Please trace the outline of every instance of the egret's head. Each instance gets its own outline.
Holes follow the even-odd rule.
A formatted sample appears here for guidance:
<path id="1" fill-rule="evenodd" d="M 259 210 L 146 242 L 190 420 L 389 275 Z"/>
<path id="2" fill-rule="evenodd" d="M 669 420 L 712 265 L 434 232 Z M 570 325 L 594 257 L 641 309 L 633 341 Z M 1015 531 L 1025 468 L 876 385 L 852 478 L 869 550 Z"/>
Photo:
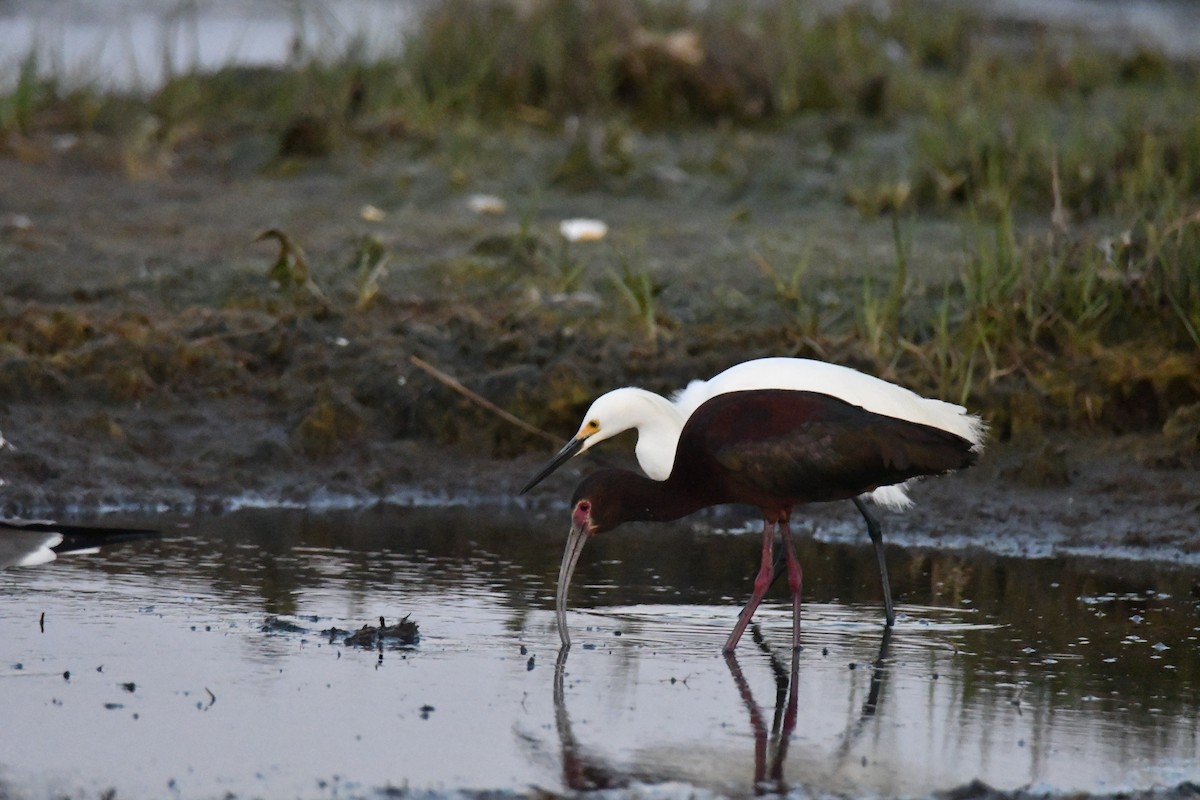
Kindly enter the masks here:
<path id="1" fill-rule="evenodd" d="M 638 428 L 642 421 L 639 415 L 642 407 L 637 394 L 642 390 L 628 389 L 618 389 L 609 392 L 596 399 L 585 414 L 583 422 L 574 438 L 581 441 L 580 452 L 585 451 L 594 445 L 630 429 Z"/>
<path id="2" fill-rule="evenodd" d="M 572 457 L 609 438 L 639 425 L 640 421 L 639 415 L 644 409 L 639 397 L 642 390 L 625 388 L 611 391 L 596 399 L 589 408 L 577 433 L 562 448 L 526 485 L 520 492 L 526 493 Z"/>

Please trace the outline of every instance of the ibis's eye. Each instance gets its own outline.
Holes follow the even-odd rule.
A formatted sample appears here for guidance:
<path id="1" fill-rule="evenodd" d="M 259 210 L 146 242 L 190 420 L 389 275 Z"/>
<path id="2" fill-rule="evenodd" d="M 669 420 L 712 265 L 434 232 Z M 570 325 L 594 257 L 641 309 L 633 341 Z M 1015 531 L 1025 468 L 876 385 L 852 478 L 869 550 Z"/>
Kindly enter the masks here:
<path id="1" fill-rule="evenodd" d="M 590 513 L 591 506 L 590 502 L 586 500 L 582 500 L 577 504 L 577 508 L 580 512 L 585 513 Z"/>

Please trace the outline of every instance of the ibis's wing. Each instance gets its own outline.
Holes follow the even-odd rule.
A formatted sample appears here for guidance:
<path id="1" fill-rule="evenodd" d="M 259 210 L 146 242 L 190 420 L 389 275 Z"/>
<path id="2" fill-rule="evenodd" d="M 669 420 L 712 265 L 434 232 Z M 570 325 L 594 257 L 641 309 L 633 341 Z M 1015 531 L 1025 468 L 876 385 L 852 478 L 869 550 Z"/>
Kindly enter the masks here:
<path id="1" fill-rule="evenodd" d="M 873 413 L 831 396 L 808 391 L 763 390 L 725 394 L 710 400 L 692 416 L 704 451 L 735 481 L 758 492 L 802 501 L 847 497 L 919 476 L 961 468 L 973 462 L 970 442 L 940 429 Z"/>

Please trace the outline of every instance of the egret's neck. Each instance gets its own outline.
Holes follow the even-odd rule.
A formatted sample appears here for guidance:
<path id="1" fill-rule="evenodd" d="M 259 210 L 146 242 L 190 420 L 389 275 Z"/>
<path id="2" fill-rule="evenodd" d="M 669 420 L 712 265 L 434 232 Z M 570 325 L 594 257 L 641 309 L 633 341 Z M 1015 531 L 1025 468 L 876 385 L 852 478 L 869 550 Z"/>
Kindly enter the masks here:
<path id="1" fill-rule="evenodd" d="M 669 400 L 651 392 L 639 390 L 636 395 L 639 419 L 637 426 L 638 436 L 635 452 L 639 465 L 646 474 L 655 481 L 663 481 L 669 477 L 674 461 L 676 447 L 685 421 Z"/>

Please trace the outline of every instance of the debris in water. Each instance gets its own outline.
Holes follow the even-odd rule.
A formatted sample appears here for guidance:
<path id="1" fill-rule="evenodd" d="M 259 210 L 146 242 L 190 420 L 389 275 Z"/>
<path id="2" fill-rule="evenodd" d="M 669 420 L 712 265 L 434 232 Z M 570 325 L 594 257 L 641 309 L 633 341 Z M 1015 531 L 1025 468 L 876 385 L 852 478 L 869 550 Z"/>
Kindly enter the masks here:
<path id="1" fill-rule="evenodd" d="M 379 627 L 366 625 L 344 639 L 344 644 L 350 646 L 374 647 L 389 641 L 401 645 L 415 645 L 419 640 L 419 627 L 417 623 L 409 620 L 409 614 L 390 627 L 386 625 L 385 618 L 381 616 Z"/>
<path id="2" fill-rule="evenodd" d="M 277 616 L 269 616 L 265 620 L 263 625 L 260 630 L 265 633 L 308 633 L 306 629 L 292 622 L 282 619 Z"/>

